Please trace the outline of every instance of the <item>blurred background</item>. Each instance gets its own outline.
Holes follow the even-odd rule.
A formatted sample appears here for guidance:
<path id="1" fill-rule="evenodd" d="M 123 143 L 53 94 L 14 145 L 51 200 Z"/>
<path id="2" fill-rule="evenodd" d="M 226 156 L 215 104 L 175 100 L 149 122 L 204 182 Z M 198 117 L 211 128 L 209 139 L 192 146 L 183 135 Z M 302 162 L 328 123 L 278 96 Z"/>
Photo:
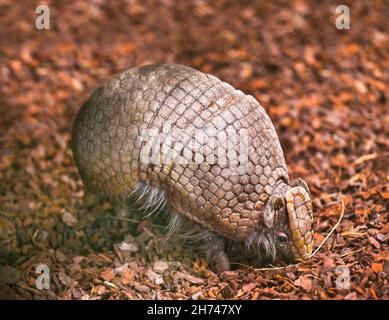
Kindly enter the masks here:
<path id="1" fill-rule="evenodd" d="M 294 1 L 202 0 L 180 1 L 171 0 L 125 1 L 22 1 L 0 0 L 0 296 L 8 298 L 45 299 L 231 298 L 260 299 L 266 298 L 349 299 L 388 299 L 389 125 L 388 99 L 389 67 L 389 6 L 387 1 Z M 344 194 L 346 210 L 342 223 L 323 250 L 303 267 L 266 273 L 241 269 L 219 276 L 210 271 L 202 258 L 174 247 L 155 249 L 161 229 L 147 221 L 139 225 L 112 221 L 110 204 L 105 204 L 100 208 L 86 208 L 82 205 L 83 187 L 78 177 L 68 146 L 73 119 L 79 108 L 96 87 L 117 73 L 132 67 L 157 62 L 185 64 L 216 76 L 257 99 L 270 115 L 279 135 L 291 176 L 304 178 L 310 186 L 315 200 L 316 245 L 321 241 L 337 220 L 340 210 L 339 195 Z M 35 268 L 40 262 L 50 267 L 50 290 L 37 290 Z M 50 10 L 50 30 L 38 30 L 35 25 L 36 7 L 44 3 Z M 346 4 L 350 9 L 350 29 L 336 29 L 336 6 Z M 336 266 L 345 266 L 349 269 L 351 285 L 348 289 L 335 288 Z M 170 267 L 161 276 L 160 269 L 164 262 Z M 134 245 L 130 251 L 123 243 Z"/>

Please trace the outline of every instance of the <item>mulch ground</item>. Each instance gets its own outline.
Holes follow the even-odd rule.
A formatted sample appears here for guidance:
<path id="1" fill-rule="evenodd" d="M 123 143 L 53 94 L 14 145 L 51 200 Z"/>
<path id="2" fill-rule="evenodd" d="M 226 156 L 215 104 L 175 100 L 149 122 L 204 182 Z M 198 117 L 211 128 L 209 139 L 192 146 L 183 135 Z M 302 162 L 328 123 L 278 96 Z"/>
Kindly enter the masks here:
<path id="1" fill-rule="evenodd" d="M 0 297 L 14 299 L 344 299 L 388 299 L 389 249 L 389 111 L 388 99 L 389 85 L 389 7 L 385 1 L 349 1 L 351 13 L 351 30 L 336 30 L 335 1 L 236 1 L 228 0 L 206 1 L 109 1 L 73 2 L 47 1 L 51 10 L 51 29 L 38 31 L 35 26 L 36 1 L 15 2 L 0 0 Z M 316 247 L 340 218 L 342 196 L 345 204 L 344 219 L 319 252 L 307 262 L 283 269 L 258 270 L 238 265 L 233 271 L 216 274 L 207 266 L 203 257 L 191 246 L 172 241 L 162 248 L 163 231 L 160 225 L 147 220 L 141 223 L 115 220 L 110 203 L 92 207 L 82 205 L 83 189 L 68 147 L 72 121 L 79 107 L 98 85 L 123 69 L 152 62 L 165 62 L 186 64 L 216 76 L 258 99 L 270 115 L 278 132 L 292 178 L 303 177 L 310 185 L 314 200 Z M 41 264 L 48 266 L 50 273 L 50 289 L 36 289 L 36 267 Z"/>

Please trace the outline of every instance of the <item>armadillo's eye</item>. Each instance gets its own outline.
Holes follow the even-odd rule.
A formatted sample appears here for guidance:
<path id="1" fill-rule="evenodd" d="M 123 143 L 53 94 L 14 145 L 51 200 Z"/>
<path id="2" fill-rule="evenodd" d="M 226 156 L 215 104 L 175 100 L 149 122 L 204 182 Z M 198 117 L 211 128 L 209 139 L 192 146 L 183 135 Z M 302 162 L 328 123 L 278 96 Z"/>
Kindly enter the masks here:
<path id="1" fill-rule="evenodd" d="M 281 243 L 287 243 L 288 239 L 287 235 L 284 233 L 281 232 L 277 233 L 277 240 Z"/>

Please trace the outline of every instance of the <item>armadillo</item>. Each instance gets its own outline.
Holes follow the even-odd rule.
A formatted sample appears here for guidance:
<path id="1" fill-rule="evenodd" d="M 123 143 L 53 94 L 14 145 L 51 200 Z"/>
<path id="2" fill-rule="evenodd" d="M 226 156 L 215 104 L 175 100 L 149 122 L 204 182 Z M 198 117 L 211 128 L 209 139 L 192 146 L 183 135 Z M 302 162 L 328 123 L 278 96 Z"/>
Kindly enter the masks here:
<path id="1" fill-rule="evenodd" d="M 286 260 L 304 260 L 310 257 L 313 246 L 313 214 L 311 198 L 307 184 L 302 179 L 290 180 L 282 148 L 270 118 L 254 97 L 248 95 L 215 77 L 186 66 L 174 64 L 153 64 L 130 69 L 116 76 L 97 89 L 81 108 L 74 122 L 71 145 L 75 161 L 87 193 L 109 198 L 118 203 L 123 203 L 123 199 L 143 199 L 142 209 L 153 213 L 157 207 L 166 206 L 172 213 L 172 219 L 189 222 L 200 232 L 205 240 L 205 249 L 207 257 L 215 262 L 219 270 L 229 270 L 230 264 L 225 248 L 226 240 L 240 242 L 268 257 Z"/>

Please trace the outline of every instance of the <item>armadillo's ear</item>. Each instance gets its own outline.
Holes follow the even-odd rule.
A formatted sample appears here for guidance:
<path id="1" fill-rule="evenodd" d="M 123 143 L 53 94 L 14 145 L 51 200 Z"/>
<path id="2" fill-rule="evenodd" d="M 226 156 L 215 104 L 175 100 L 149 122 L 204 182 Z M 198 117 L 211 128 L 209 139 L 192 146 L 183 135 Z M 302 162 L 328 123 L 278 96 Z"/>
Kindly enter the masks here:
<path id="1" fill-rule="evenodd" d="M 284 201 L 281 196 L 276 195 L 269 197 L 269 201 L 268 204 L 264 209 L 262 214 L 264 223 L 268 228 L 272 228 L 274 225 L 276 219 L 277 211 L 281 209 L 285 204 L 284 205 Z"/>
<path id="2" fill-rule="evenodd" d="M 276 211 L 280 210 L 284 205 L 284 201 L 282 197 L 278 196 L 274 196 L 272 197 L 273 199 L 272 203 L 273 207 L 273 210 Z"/>
<path id="3" fill-rule="evenodd" d="M 291 187 L 300 186 L 304 188 L 308 193 L 309 195 L 310 193 L 310 191 L 308 185 L 303 179 L 299 178 L 294 180 L 290 183 L 290 185 Z"/>

